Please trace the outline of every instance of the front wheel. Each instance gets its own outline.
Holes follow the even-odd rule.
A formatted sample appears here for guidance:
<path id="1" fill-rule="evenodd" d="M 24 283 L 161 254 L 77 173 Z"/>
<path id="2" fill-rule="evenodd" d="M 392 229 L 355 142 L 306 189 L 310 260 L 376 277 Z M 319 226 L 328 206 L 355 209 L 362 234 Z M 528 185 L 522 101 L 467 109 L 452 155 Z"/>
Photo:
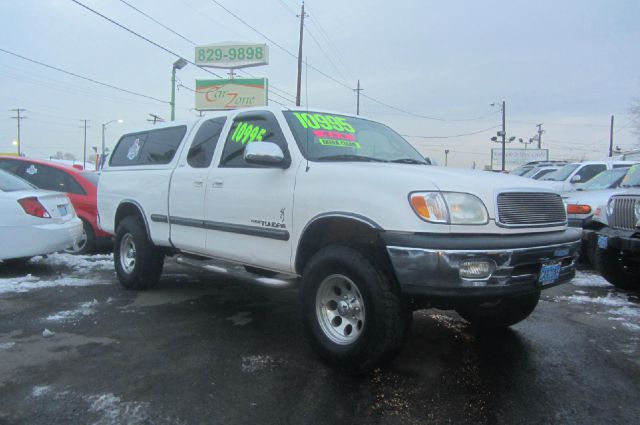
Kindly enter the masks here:
<path id="1" fill-rule="evenodd" d="M 472 324 L 477 326 L 491 328 L 509 327 L 527 318 L 535 309 L 538 303 L 540 296 L 540 290 L 533 293 L 516 297 L 504 298 L 491 302 L 479 304 L 471 307 L 456 309 L 457 313 L 463 318 Z"/>
<path id="2" fill-rule="evenodd" d="M 152 288 L 158 283 L 163 268 L 164 256 L 152 243 L 148 238 L 144 224 L 140 218 L 132 217 L 125 217 L 118 226 L 115 237 L 114 252 L 114 259 L 116 271 L 121 284 L 125 289 L 140 290 Z"/>
<path id="3" fill-rule="evenodd" d="M 610 283 L 619 288 L 627 290 L 640 289 L 640 258 L 631 256 L 619 250 L 611 248 L 604 249 L 596 248 L 595 263 L 596 268 L 601 275 Z"/>
<path id="4" fill-rule="evenodd" d="M 382 267 L 366 258 L 358 250 L 341 246 L 331 246 L 323 249 L 313 256 L 304 272 L 301 292 L 304 322 L 312 346 L 322 360 L 329 365 L 337 369 L 353 374 L 363 373 L 392 359 L 400 350 L 405 339 L 410 320 L 397 289 Z"/>

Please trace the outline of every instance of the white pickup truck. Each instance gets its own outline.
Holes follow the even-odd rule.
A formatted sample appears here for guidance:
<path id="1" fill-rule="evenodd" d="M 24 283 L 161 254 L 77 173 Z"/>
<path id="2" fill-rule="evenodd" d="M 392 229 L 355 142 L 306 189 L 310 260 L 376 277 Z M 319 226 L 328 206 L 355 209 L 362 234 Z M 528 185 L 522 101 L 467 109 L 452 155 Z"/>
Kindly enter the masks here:
<path id="1" fill-rule="evenodd" d="M 189 123 L 167 123 L 122 136 L 102 172 L 98 192 L 99 224 L 105 231 L 115 233 L 115 266 L 120 282 L 127 289 L 146 289 L 155 285 L 160 277 L 165 256 L 176 256 L 178 262 L 229 272 L 239 268 L 211 266 L 217 261 L 245 266 L 258 283 L 275 286 L 292 280 L 300 284 L 304 320 L 313 346 L 324 361 L 337 368 L 358 373 L 390 360 L 400 350 L 410 327 L 412 309 L 427 308 L 455 309 L 464 319 L 481 326 L 509 326 L 526 318 L 535 309 L 542 289 L 571 280 L 580 246 L 580 231 L 567 228 L 566 210 L 560 195 L 533 180 L 484 172 L 455 170 L 427 165 L 423 157 L 404 139 L 384 124 L 360 117 L 323 111 L 287 110 L 267 107 L 220 112 Z"/>

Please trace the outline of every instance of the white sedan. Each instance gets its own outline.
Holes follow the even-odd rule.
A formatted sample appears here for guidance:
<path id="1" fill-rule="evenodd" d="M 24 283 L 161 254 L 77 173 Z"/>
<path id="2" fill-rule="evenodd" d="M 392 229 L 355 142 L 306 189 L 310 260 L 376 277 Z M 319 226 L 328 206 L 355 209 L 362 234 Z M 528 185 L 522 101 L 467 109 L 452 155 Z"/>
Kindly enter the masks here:
<path id="1" fill-rule="evenodd" d="M 80 236 L 82 232 L 82 222 L 77 216 L 67 196 L 61 193 L 39 190 L 27 182 L 0 169 L 0 259 L 5 263 L 18 263 L 26 261 L 32 256 L 48 254 L 64 249 L 72 245 Z"/>

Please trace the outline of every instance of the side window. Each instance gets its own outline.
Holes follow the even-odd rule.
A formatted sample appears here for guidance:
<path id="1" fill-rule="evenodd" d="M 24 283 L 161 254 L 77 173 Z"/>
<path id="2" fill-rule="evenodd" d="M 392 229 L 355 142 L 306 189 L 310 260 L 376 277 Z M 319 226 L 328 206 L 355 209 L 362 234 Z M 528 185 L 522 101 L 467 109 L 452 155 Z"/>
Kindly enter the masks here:
<path id="1" fill-rule="evenodd" d="M 131 134 L 123 136 L 118 143 L 111 156 L 110 163 L 111 166 L 150 165 L 159 164 L 168 164 L 173 159 L 178 148 L 183 139 L 186 132 L 186 126 L 180 126 L 153 130 L 148 132 Z"/>
<path id="2" fill-rule="evenodd" d="M 123 136 L 118 143 L 113 152 L 110 159 L 110 166 L 124 166 L 137 165 L 138 163 L 140 151 L 148 136 L 148 133 L 137 133 Z"/>
<path id="3" fill-rule="evenodd" d="M 0 159 L 0 169 L 7 171 L 14 174 L 17 174 L 20 167 L 20 166 L 24 164 L 23 162 L 15 160 L 5 159 Z"/>
<path id="4" fill-rule="evenodd" d="M 286 141 L 278 123 L 274 115 L 270 112 L 250 112 L 239 115 L 235 118 L 232 126 L 226 139 L 224 149 L 220 163 L 220 167 L 244 167 L 249 168 L 258 166 L 246 163 L 243 157 L 245 146 L 250 143 L 265 141 L 274 143 L 281 147 L 286 157 L 288 154 L 288 149 Z"/>
<path id="5" fill-rule="evenodd" d="M 142 146 L 139 161 L 138 163 L 142 165 L 163 164 L 168 164 L 173 159 L 178 148 L 183 139 L 186 132 L 186 126 L 174 127 L 156 130 L 149 132 L 147 140 Z"/>
<path id="6" fill-rule="evenodd" d="M 631 164 L 613 164 L 613 169 L 622 168 L 630 168 L 631 166 Z M 1 164 L 0 166 L 1 168 Z"/>
<path id="7" fill-rule="evenodd" d="M 187 160 L 188 164 L 194 168 L 207 168 L 210 164 L 224 125 L 226 121 L 226 117 L 220 117 L 205 121 L 200 127 L 192 143 L 188 153 Z"/>
<path id="8" fill-rule="evenodd" d="M 38 188 L 48 190 L 60 192 L 71 192 L 70 187 L 71 185 L 69 177 L 65 172 L 45 165 L 31 163 L 22 170 L 22 172 L 20 176 L 34 185 Z"/>
<path id="9" fill-rule="evenodd" d="M 75 179 L 72 175 L 67 174 L 68 185 L 68 189 L 67 192 L 70 193 L 74 194 L 85 195 L 87 194 L 85 190 L 82 187 Z"/>
<path id="10" fill-rule="evenodd" d="M 602 164 L 590 164 L 585 166 L 576 174 L 581 176 L 580 183 L 584 183 L 588 181 L 596 175 L 601 172 L 606 170 L 606 165 Z"/>

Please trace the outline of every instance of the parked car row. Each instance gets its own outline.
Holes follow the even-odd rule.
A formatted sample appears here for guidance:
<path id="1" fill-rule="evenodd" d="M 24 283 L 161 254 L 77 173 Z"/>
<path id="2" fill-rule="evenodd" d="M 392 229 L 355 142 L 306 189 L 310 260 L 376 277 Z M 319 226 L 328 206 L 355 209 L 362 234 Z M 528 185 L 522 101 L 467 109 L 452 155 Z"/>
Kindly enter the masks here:
<path id="1" fill-rule="evenodd" d="M 97 223 L 97 195 L 98 173 L 91 171 L 86 171 L 73 166 L 51 161 L 20 157 L 0 156 L 0 169 L 7 171 L 27 181 L 38 189 L 64 193 L 68 196 L 75 211 L 82 223 L 82 233 L 65 251 L 76 254 L 92 254 L 100 247 L 110 244 L 112 235 L 101 230 Z"/>
<path id="2" fill-rule="evenodd" d="M 82 230 L 82 222 L 76 215 L 74 208 L 67 195 L 57 192 L 39 190 L 24 180 L 0 169 L 0 234 L 2 238 L 0 245 L 0 260 L 5 263 L 14 264 L 23 263 L 35 255 L 47 254 L 67 248 L 80 237 Z"/>
<path id="3" fill-rule="evenodd" d="M 620 181 L 619 176 L 612 174 L 618 170 L 608 171 L 593 179 L 593 183 L 584 186 L 583 190 L 593 186 L 597 190 L 576 192 L 565 198 L 570 225 L 582 229 L 582 254 L 608 282 L 622 289 L 640 289 L 640 164 L 633 166 L 626 171 Z M 608 188 L 600 189 L 603 185 Z"/>

